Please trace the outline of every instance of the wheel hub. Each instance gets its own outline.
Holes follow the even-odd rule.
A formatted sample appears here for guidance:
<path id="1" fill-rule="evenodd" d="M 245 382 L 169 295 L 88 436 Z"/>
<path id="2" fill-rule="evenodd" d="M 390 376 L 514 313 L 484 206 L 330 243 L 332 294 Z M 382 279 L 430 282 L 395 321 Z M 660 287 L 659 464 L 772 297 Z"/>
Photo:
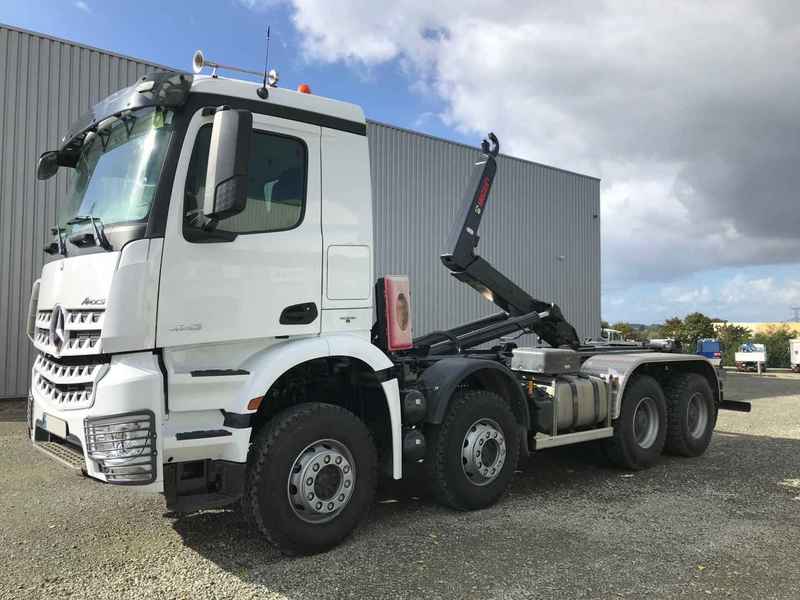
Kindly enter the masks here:
<path id="1" fill-rule="evenodd" d="M 329 521 L 336 517 L 351 499 L 355 486 L 356 476 L 352 454 L 344 444 L 335 440 L 326 439 L 316 441 L 305 448 L 296 458 L 289 473 L 287 490 L 290 504 L 295 514 L 302 520 L 312 523 L 319 523 Z"/>
<path id="2" fill-rule="evenodd" d="M 490 419 L 480 419 L 469 428 L 464 438 L 462 446 L 462 467 L 465 475 L 473 483 L 477 485 L 487 485 L 496 479 L 502 470 L 506 457 L 506 442 L 500 426 L 494 421 Z"/>
<path id="3" fill-rule="evenodd" d="M 696 393 L 689 398 L 687 409 L 688 429 L 690 435 L 696 439 L 702 437 L 705 431 L 708 421 L 708 409 L 704 398 L 700 393 Z"/>
<path id="4" fill-rule="evenodd" d="M 643 448 L 649 448 L 654 444 L 659 432 L 659 416 L 655 401 L 649 397 L 642 397 L 636 407 L 633 418 L 634 432 L 634 437 L 638 445 Z"/>

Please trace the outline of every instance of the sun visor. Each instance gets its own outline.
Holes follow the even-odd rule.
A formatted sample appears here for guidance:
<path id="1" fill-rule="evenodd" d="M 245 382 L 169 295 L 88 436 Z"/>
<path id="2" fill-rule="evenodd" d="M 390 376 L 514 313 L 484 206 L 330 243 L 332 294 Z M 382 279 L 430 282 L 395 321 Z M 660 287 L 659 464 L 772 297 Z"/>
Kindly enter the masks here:
<path id="1" fill-rule="evenodd" d="M 71 125 L 66 135 L 62 139 L 59 150 L 64 150 L 72 145 L 79 145 L 84 133 L 96 127 L 98 123 L 111 116 L 118 115 L 126 111 L 153 106 L 159 106 L 163 108 L 178 108 L 186 102 L 193 79 L 192 75 L 165 71 L 153 71 L 143 76 L 130 86 L 117 91 L 94 105 Z"/>

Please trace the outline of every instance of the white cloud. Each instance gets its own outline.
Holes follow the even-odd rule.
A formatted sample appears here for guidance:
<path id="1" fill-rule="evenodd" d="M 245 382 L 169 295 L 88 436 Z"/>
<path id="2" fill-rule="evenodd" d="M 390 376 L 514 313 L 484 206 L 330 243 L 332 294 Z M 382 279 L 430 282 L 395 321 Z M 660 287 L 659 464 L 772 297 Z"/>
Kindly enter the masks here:
<path id="1" fill-rule="evenodd" d="M 603 316 L 611 321 L 656 322 L 674 316 L 684 317 L 688 313 L 699 311 L 712 317 L 733 321 L 783 321 L 792 317 L 791 307 L 800 306 L 800 268 L 774 269 L 766 267 L 750 267 L 738 273 L 724 272 L 698 274 L 681 284 L 645 284 L 635 285 L 603 298 Z"/>
<path id="2" fill-rule="evenodd" d="M 666 301 L 693 306 L 701 304 L 709 304 L 712 300 L 712 294 L 711 289 L 705 285 L 698 288 L 684 288 L 677 286 L 666 286 L 661 289 L 661 295 Z"/>
<path id="3" fill-rule="evenodd" d="M 432 120 L 436 119 L 437 116 L 436 113 L 429 111 L 420 113 L 414 121 L 413 126 L 416 129 L 420 129 L 424 127 L 428 123 Z"/>
<path id="4" fill-rule="evenodd" d="M 77 0 L 74 4 L 75 7 L 84 12 L 87 14 L 92 14 L 92 10 L 88 4 L 88 3 L 83 0 Z"/>
<path id="5" fill-rule="evenodd" d="M 749 278 L 739 275 L 733 278 L 720 288 L 719 302 L 728 305 L 736 305 L 751 302 L 762 302 L 779 305 L 785 307 L 800 306 L 800 281 L 796 280 L 779 281 L 773 277 Z"/>
<path id="6" fill-rule="evenodd" d="M 256 11 L 264 11 L 277 5 L 282 3 L 282 0 L 235 0 L 245 8 Z"/>
<path id="7" fill-rule="evenodd" d="M 663 282 L 715 267 L 797 262 L 800 251 L 800 143 L 800 72 L 794 63 L 800 40 L 800 13 L 793 2 L 762 3 L 746 0 L 706 3 L 682 2 L 633 4 L 614 1 L 590 4 L 580 2 L 532 3 L 527 0 L 508 0 L 500 7 L 475 0 L 397 0 L 389 6 L 370 0 L 294 0 L 294 24 L 302 33 L 307 59 L 322 62 L 340 62 L 362 68 L 396 60 L 405 67 L 413 86 L 432 91 L 444 101 L 443 121 L 476 138 L 491 129 L 497 132 L 507 153 L 602 177 L 604 285 L 608 292 L 641 281 Z"/>

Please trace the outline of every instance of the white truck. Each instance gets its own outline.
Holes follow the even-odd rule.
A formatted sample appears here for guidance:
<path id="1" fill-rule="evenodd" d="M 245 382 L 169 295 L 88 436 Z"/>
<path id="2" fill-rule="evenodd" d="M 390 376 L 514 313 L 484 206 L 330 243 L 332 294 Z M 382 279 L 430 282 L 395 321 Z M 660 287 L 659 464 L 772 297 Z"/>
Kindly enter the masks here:
<path id="1" fill-rule="evenodd" d="M 766 372 L 767 368 L 767 350 L 765 345 L 760 343 L 747 342 L 740 345 L 739 349 L 734 355 L 735 364 L 737 371 L 754 371 L 760 373 Z"/>
<path id="2" fill-rule="evenodd" d="M 603 439 L 612 462 L 634 470 L 652 465 L 664 450 L 686 456 L 700 456 L 709 444 L 719 408 L 749 410 L 748 404 L 725 401 L 714 367 L 701 356 L 581 345 L 557 306 L 530 297 L 475 253 L 479 226 L 497 169 L 495 137 L 473 169 L 459 218 L 441 260 L 453 276 L 472 286 L 502 310 L 493 316 L 412 339 L 408 278 L 387 275 L 374 281 L 371 185 L 364 114 L 357 106 L 313 95 L 223 77 L 154 72 L 102 101 L 68 131 L 58 148 L 40 156 L 36 176 L 45 180 L 62 167 L 74 171 L 72 192 L 48 250 L 53 256 L 32 289 L 28 333 L 38 352 L 33 368 L 27 423 L 33 444 L 101 481 L 164 494 L 168 508 L 178 513 L 236 505 L 259 532 L 285 553 L 304 554 L 328 550 L 350 533 L 372 503 L 379 473 L 400 480 L 406 463 L 423 461 L 437 499 L 458 511 L 484 508 L 502 496 L 520 462 L 532 452 L 560 445 Z M 510 342 L 486 346 L 512 332 L 534 332 L 551 347 L 521 348 Z"/>
<path id="3" fill-rule="evenodd" d="M 625 345 L 633 347 L 641 347 L 643 346 L 642 342 L 626 339 L 621 331 L 609 328 L 603 328 L 601 331 L 601 338 L 599 343 L 603 343 L 618 346 Z"/>
<path id="4" fill-rule="evenodd" d="M 800 373 L 800 339 L 794 339 L 790 341 L 790 366 L 792 370 L 797 373 Z"/>

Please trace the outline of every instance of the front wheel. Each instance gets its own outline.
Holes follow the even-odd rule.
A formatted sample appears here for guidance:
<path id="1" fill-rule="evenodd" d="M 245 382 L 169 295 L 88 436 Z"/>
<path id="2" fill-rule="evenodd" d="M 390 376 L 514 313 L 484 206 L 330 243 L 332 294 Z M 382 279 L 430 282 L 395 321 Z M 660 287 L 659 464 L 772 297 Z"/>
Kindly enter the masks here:
<path id="1" fill-rule="evenodd" d="M 637 470 L 649 467 L 657 461 L 665 445 L 667 429 L 667 413 L 664 395 L 658 382 L 650 376 L 642 375 L 629 383 L 624 393 L 620 415 L 614 424 L 614 436 L 605 441 L 606 452 L 611 462 L 620 467 Z"/>
<path id="2" fill-rule="evenodd" d="M 358 417 L 341 407 L 322 403 L 309 403 L 292 407 L 277 415 L 259 431 L 251 447 L 243 503 L 257 528 L 273 545 L 286 554 L 311 554 L 327 550 L 339 543 L 353 530 L 372 504 L 377 480 L 377 456 L 369 431 Z"/>
<path id="3" fill-rule="evenodd" d="M 520 429 L 509 406 L 498 394 L 483 390 L 458 391 L 452 399 L 444 420 L 440 426 L 433 426 L 429 429 L 430 441 L 425 461 L 429 479 L 436 499 L 441 503 L 457 510 L 473 510 L 486 507 L 496 502 L 508 487 L 517 465 L 520 449 Z"/>

